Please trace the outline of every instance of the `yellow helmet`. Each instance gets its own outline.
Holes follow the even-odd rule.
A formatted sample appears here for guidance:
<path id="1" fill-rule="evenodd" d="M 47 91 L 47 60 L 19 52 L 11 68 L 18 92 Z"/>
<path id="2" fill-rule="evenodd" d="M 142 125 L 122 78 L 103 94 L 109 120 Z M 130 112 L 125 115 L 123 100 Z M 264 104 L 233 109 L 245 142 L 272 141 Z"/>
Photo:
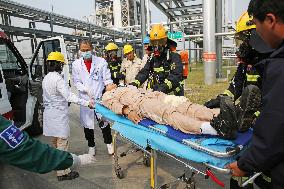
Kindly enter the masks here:
<path id="1" fill-rule="evenodd" d="M 57 52 L 51 52 L 48 56 L 47 61 L 56 61 L 60 62 L 64 64 L 65 63 L 65 59 L 63 54 L 59 52 L 55 51 Z"/>
<path id="2" fill-rule="evenodd" d="M 118 46 L 114 43 L 109 43 L 105 48 L 106 51 L 118 50 Z"/>
<path id="3" fill-rule="evenodd" d="M 128 45 L 125 45 L 123 51 L 124 51 L 124 55 L 129 53 L 134 50 L 132 46 L 130 44 L 126 44 Z"/>
<path id="4" fill-rule="evenodd" d="M 256 26 L 252 21 L 252 16 L 251 18 L 248 14 L 248 12 L 244 12 L 240 17 L 237 23 L 236 24 L 236 31 L 237 33 L 248 30 L 256 28 Z"/>
<path id="5" fill-rule="evenodd" d="M 150 40 L 158 40 L 162 39 L 167 38 L 167 32 L 165 28 L 162 24 L 156 24 L 152 26 L 150 33 Z"/>

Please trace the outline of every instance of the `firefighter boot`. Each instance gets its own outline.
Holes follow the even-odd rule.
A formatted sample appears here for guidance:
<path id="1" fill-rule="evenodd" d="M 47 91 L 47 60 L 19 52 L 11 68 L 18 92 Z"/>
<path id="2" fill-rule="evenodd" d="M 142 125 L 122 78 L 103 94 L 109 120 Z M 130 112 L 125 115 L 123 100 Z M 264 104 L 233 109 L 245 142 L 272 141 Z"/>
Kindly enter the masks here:
<path id="1" fill-rule="evenodd" d="M 261 92 L 259 88 L 257 86 L 253 85 L 248 85 L 243 91 L 240 101 L 240 102 L 237 107 L 238 117 L 238 128 L 240 132 L 244 132 L 248 130 L 252 125 L 255 118 L 256 118 L 255 113 L 260 110 L 261 102 Z"/>
<path id="2" fill-rule="evenodd" d="M 235 139 L 237 134 L 237 122 L 236 109 L 233 101 L 232 98 L 225 96 L 221 98 L 220 105 L 220 114 L 216 117 L 213 118 L 210 123 L 213 128 L 217 131 L 218 135 L 225 139 Z"/>

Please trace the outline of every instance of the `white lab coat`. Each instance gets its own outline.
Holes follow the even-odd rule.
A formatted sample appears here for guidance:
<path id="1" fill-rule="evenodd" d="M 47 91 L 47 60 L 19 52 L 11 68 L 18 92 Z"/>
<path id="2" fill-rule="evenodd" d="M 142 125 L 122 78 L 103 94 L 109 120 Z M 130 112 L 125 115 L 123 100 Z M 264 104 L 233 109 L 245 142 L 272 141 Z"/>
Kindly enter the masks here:
<path id="1" fill-rule="evenodd" d="M 83 99 L 90 100 L 90 96 L 96 100 L 100 99 L 102 97 L 102 93 L 106 85 L 114 83 L 111 79 L 111 74 L 108 68 L 106 60 L 100 57 L 92 56 L 92 61 L 91 68 L 89 73 L 85 65 L 83 58 L 75 60 L 72 64 L 72 73 L 74 86 L 76 87 L 79 92 L 79 96 Z M 86 127 L 84 128 L 94 129 L 94 110 L 81 106 L 80 109 L 80 120 L 81 126 Z"/>
<path id="2" fill-rule="evenodd" d="M 62 77 L 58 72 L 49 72 L 44 78 L 42 83 L 43 93 L 44 112 L 43 113 L 43 133 L 45 136 L 49 136 L 65 138 L 70 137 L 69 118 L 68 101 L 85 106 L 88 106 L 89 102 L 85 100 L 81 99 L 70 91 L 68 86 Z"/>

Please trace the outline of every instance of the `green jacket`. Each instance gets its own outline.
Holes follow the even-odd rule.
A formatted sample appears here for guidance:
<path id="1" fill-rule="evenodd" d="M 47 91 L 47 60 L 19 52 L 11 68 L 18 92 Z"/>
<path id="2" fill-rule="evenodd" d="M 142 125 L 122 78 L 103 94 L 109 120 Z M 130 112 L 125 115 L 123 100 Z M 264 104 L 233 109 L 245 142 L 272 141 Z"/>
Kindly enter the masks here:
<path id="1" fill-rule="evenodd" d="M 46 144 L 44 144 L 39 141 L 29 137 L 26 133 L 21 131 L 16 127 L 11 122 L 0 115 L 0 162 L 12 165 L 30 171 L 38 173 L 45 173 L 49 172 L 53 170 L 63 170 L 72 166 L 73 164 L 73 159 L 71 154 L 67 152 L 58 150 Z"/>

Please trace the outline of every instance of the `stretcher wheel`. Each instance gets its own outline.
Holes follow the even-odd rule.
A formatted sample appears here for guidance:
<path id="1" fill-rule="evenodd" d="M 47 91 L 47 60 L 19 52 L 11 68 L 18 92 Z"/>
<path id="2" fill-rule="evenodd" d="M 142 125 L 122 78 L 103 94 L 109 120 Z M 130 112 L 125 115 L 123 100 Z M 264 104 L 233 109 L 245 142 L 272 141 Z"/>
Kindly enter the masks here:
<path id="1" fill-rule="evenodd" d="M 116 170 L 116 174 L 117 178 L 122 179 L 123 177 L 123 172 L 121 168 L 117 168 Z"/>
<path id="2" fill-rule="evenodd" d="M 126 153 L 124 152 L 120 154 L 120 157 L 122 157 L 126 156 Z"/>
<path id="3" fill-rule="evenodd" d="M 195 183 L 190 183 L 192 184 L 187 184 L 185 189 L 196 189 Z"/>
<path id="4" fill-rule="evenodd" d="M 150 167 L 151 164 L 150 157 L 145 154 L 144 153 L 143 159 L 143 163 L 146 167 Z"/>

